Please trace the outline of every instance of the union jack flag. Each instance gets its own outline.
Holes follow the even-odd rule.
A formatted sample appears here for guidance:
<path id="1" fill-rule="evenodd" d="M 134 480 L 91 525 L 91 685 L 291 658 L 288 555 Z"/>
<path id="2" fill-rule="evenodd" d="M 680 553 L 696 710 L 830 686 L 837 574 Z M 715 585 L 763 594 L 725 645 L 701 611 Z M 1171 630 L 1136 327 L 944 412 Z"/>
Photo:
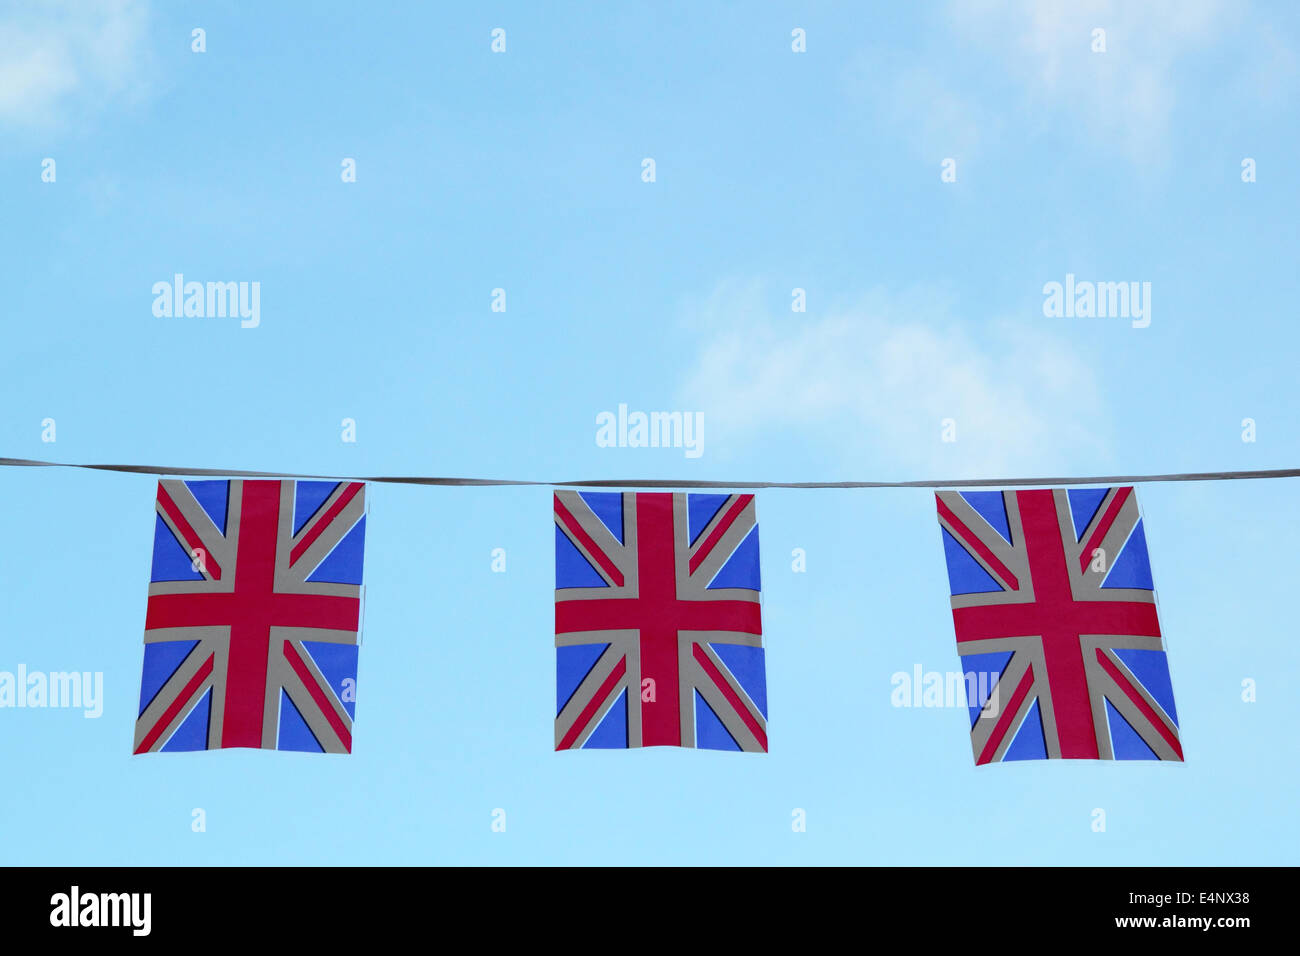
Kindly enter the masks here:
<path id="1" fill-rule="evenodd" d="M 765 752 L 767 703 L 760 606 L 759 544 L 754 496 L 669 493 L 597 493 L 562 491 L 555 493 L 557 700 L 555 749 L 673 746 Z"/>
<path id="2" fill-rule="evenodd" d="M 154 551 L 145 630 L 145 656 L 133 752 L 183 751 L 240 747 L 338 753 L 351 752 L 354 714 L 364 549 L 365 490 L 364 483 L 260 480 L 200 481 L 162 480 L 157 488 Z"/>
<path id="3" fill-rule="evenodd" d="M 1159 625 L 1144 530 L 1133 487 L 1097 489 L 964 492 L 938 492 L 937 505 L 947 563 L 957 643 L 968 682 L 980 674 L 997 676 L 978 684 L 988 687 L 985 698 L 970 700 L 971 740 L 976 764 L 1019 759 L 1183 759 L 1168 664 Z"/>

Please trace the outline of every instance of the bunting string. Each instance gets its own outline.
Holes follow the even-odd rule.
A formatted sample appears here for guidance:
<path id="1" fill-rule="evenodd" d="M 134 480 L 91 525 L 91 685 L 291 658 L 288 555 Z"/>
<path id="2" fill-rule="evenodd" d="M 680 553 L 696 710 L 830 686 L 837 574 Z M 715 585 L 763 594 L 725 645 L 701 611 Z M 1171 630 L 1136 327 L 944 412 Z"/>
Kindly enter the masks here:
<path id="1" fill-rule="evenodd" d="M 427 476 L 347 476 L 247 470 L 123 464 L 87 464 L 0 457 L 0 467 L 55 467 L 150 475 L 315 480 L 348 480 L 391 484 L 456 487 L 518 486 L 559 487 L 739 489 L 854 489 L 877 488 L 957 488 L 961 487 L 1099 485 L 1287 478 L 1300 477 L 1300 468 L 1131 475 L 972 479 L 927 479 L 896 481 L 739 481 L 683 479 L 587 479 L 563 481 Z"/>

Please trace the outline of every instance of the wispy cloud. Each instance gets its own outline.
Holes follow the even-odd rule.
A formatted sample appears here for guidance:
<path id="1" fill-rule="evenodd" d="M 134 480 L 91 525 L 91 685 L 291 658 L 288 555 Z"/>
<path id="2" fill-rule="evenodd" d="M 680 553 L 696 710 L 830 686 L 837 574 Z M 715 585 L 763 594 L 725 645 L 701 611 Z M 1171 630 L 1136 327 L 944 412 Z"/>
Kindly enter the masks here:
<path id="1" fill-rule="evenodd" d="M 929 64 L 893 51 L 878 48 L 860 54 L 851 60 L 844 71 L 850 93 L 856 98 L 873 100 L 878 104 L 878 120 L 899 132 L 917 155 L 936 162 L 947 156 L 969 161 L 976 155 L 983 133 L 996 133 L 998 118 L 983 110 L 936 64 Z"/>
<path id="2" fill-rule="evenodd" d="M 101 2 L 71 2 L 63 0 L 9 4 L 0 14 L 0 125 L 41 128 L 62 125 L 117 98 L 134 98 L 143 92 L 144 36 L 148 12 L 144 0 L 105 0 Z"/>
<path id="3" fill-rule="evenodd" d="M 1020 85 L 1027 109 L 1051 111 L 1071 121 L 1078 132 L 1116 144 L 1134 160 L 1157 159 L 1164 151 L 1169 122 L 1177 101 L 1176 66 L 1217 41 L 1235 5 L 1219 0 L 1144 0 L 1141 4 L 1111 0 L 952 0 L 949 11 L 953 29 L 963 41 L 974 43 Z M 1105 31 L 1105 53 L 1093 51 L 1093 30 Z"/>
<path id="4" fill-rule="evenodd" d="M 715 448 L 767 440 L 782 430 L 820 447 L 830 467 L 869 467 L 878 475 L 929 477 L 994 476 L 1003 472 L 1097 466 L 1106 457 L 1106 443 L 1096 430 L 1104 419 L 1100 389 L 1088 364 L 1063 340 L 1017 323 L 959 318 L 945 297 L 920 290 L 897 296 L 879 291 L 820 317 L 796 313 L 776 315 L 762 282 L 725 282 L 690 312 L 690 322 L 701 338 L 701 351 L 680 392 L 683 403 L 706 412 Z M 942 442 L 942 419 L 954 419 L 957 441 Z"/>
<path id="5" fill-rule="evenodd" d="M 1248 101 L 1284 102 L 1296 89 L 1296 57 L 1287 38 L 1246 3 L 1215 0 L 952 0 L 936 13 L 933 29 L 919 38 L 919 47 L 905 51 L 879 44 L 864 50 L 845 67 L 845 84 L 851 97 L 871 104 L 874 121 L 885 126 L 922 156 L 935 162 L 946 156 L 968 159 L 985 144 L 1049 132 L 1053 139 L 1121 157 L 1137 165 L 1160 165 L 1174 149 L 1177 116 L 1191 90 L 1201 97 L 1208 59 L 1219 90 L 1235 90 Z M 1105 52 L 1094 52 L 1094 30 L 1104 30 Z"/>

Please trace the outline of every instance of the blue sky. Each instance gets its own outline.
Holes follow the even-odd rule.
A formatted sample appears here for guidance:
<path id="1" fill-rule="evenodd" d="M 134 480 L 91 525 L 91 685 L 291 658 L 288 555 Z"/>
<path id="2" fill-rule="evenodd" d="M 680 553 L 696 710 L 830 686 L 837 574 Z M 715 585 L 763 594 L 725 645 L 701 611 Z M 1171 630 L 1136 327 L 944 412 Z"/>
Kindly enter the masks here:
<path id="1" fill-rule="evenodd" d="M 988 3 L 792 4 L 301 7 L 6 3 L 0 10 L 0 238 L 6 297 L 0 380 L 0 454 L 16 457 L 363 474 L 786 480 L 1135 473 L 1295 466 L 1300 437 L 1295 381 L 1297 12 L 1285 3 Z M 355 751 L 348 759 L 244 750 L 131 758 L 153 524 L 153 479 L 74 470 L 6 470 L 0 522 L 0 670 L 103 672 L 105 712 L 0 709 L 0 862 L 29 864 L 442 863 L 1296 863 L 1294 736 L 1300 663 L 1291 608 L 1299 521 L 1292 480 L 1139 487 L 1187 764 L 1056 762 L 972 767 L 965 708 L 894 708 L 890 675 L 958 667 L 934 498 L 926 491 L 770 492 L 759 495 L 771 754 L 669 751 L 553 753 L 553 534 L 548 490 L 371 487 Z M 155 317 L 151 287 L 178 272 L 193 280 L 260 282 L 260 320 Z M 595 417 L 618 407 L 702 412 L 705 450 L 597 447 Z M 1151 283 L 1149 328 L 1118 318 L 1046 318 L 1043 286 L 1078 279 Z M 507 572 L 491 572 L 491 549 L 506 549 Z M 357 182 L 341 182 L 343 159 L 356 159 Z M 206 30 L 206 53 L 191 52 L 193 28 Z M 355 419 L 357 441 L 340 441 L 342 419 Z M 807 573 L 791 571 L 792 549 L 806 551 Z"/>

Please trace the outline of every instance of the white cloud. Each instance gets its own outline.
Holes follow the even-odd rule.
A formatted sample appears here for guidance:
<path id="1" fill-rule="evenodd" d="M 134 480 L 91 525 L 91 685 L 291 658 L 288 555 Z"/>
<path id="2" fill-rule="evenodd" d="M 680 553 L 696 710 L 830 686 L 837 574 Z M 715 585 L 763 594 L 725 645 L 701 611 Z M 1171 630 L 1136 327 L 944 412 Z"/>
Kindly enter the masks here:
<path id="1" fill-rule="evenodd" d="M 1026 110 L 1051 110 L 1082 134 L 1117 144 L 1134 160 L 1158 159 L 1165 149 L 1169 122 L 1177 101 L 1174 66 L 1216 42 L 1240 8 L 1223 0 L 1144 0 L 1137 2 L 1102 0 L 952 0 L 948 17 L 959 39 L 974 43 L 1024 89 Z M 1096 27 L 1105 30 L 1106 53 L 1092 52 L 1092 32 Z"/>
<path id="2" fill-rule="evenodd" d="M 1061 141 L 1121 156 L 1139 165 L 1158 165 L 1168 159 L 1173 145 L 1171 130 L 1181 107 L 1204 105 L 1204 77 L 1210 72 L 1219 91 L 1231 90 L 1245 102 L 1288 103 L 1296 91 L 1296 57 L 1284 34 L 1246 4 L 1219 0 L 950 0 L 914 49 L 904 52 L 878 42 L 860 52 L 845 68 L 844 80 L 851 96 L 874 104 L 873 124 L 885 124 L 928 161 L 948 156 L 969 160 L 984 144 L 1011 141 L 1049 129 Z M 1105 30 L 1105 53 L 1092 52 L 1093 30 Z M 1194 82 L 1199 103 L 1192 103 L 1186 91 Z"/>
<path id="3" fill-rule="evenodd" d="M 1288 110 L 1296 92 L 1298 72 L 1296 53 L 1278 36 L 1271 24 L 1263 24 L 1258 27 L 1253 61 L 1250 67 L 1244 74 L 1238 88 L 1239 94 L 1245 102 L 1253 98 L 1271 104 L 1279 104 Z"/>
<path id="4" fill-rule="evenodd" d="M 983 131 L 996 140 L 999 124 L 997 118 L 981 110 L 938 72 L 914 62 L 907 62 L 900 57 L 890 56 L 883 61 L 893 65 L 881 71 L 879 60 L 872 65 L 884 78 L 862 74 L 861 85 L 883 84 L 881 97 L 882 119 L 904 132 L 917 154 L 938 163 L 941 158 L 953 157 L 961 161 L 970 161 L 976 156 Z"/>
<path id="5" fill-rule="evenodd" d="M 0 15 L 0 124 L 28 127 L 45 127 L 63 124 L 77 118 L 81 110 L 99 108 L 112 99 L 137 97 L 143 89 L 141 62 L 143 56 L 147 8 L 141 0 L 107 0 L 95 3 L 48 0 L 44 2 L 14 4 Z"/>
<path id="6" fill-rule="evenodd" d="M 1106 456 L 1102 394 L 1087 363 L 1076 355 L 1069 342 L 1021 322 L 958 320 L 943 298 L 919 292 L 897 297 L 880 292 L 818 318 L 809 313 L 772 314 L 762 283 L 727 282 L 691 312 L 690 321 L 702 338 L 702 349 L 680 392 L 684 407 L 702 410 L 709 424 L 710 448 L 738 450 L 740 445 L 798 433 L 803 441 L 820 447 L 828 464 L 792 469 L 820 475 L 849 468 L 872 477 L 996 477 L 1036 471 L 1047 475 L 1068 468 L 1097 469 Z M 956 420 L 957 442 L 941 443 L 941 420 Z"/>

